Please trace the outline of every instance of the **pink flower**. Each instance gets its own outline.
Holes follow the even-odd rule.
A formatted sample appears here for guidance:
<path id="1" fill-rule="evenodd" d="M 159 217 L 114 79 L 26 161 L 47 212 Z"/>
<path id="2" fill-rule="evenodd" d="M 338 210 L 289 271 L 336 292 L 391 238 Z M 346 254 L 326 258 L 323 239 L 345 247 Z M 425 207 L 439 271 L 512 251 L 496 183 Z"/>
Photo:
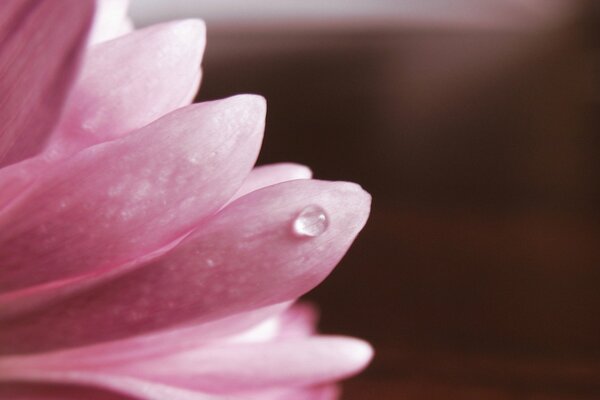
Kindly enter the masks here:
<path id="1" fill-rule="evenodd" d="M 0 16 L 0 278 L 0 398 L 13 400 L 62 399 L 327 399 L 336 397 L 335 381 L 360 371 L 373 354 L 368 344 L 356 339 L 314 334 L 315 312 L 309 307 L 292 303 L 327 277 L 365 223 L 369 212 L 370 196 L 354 183 L 312 181 L 308 168 L 288 163 L 253 168 L 261 143 L 266 109 L 263 98 L 247 94 L 217 101 L 189 105 L 198 87 L 205 26 L 195 19 L 163 24 L 131 32 L 123 1 L 102 1 L 94 18 L 94 2 L 87 0 L 4 0 Z"/>

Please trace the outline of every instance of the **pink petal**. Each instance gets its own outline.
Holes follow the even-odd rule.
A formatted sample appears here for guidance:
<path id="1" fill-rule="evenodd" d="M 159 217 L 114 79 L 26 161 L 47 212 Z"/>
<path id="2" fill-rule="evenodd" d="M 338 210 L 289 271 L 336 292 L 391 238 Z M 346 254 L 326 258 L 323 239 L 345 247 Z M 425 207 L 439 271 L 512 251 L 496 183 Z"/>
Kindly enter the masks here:
<path id="1" fill-rule="evenodd" d="M 205 26 L 201 20 L 187 20 L 152 26 L 111 41 L 94 46 L 86 56 L 81 77 L 75 86 L 66 106 L 65 111 L 48 151 L 52 153 L 70 154 L 90 145 L 117 138 L 142 127 L 156 119 L 182 106 L 190 103 L 197 91 L 200 78 L 200 65 L 205 43 Z"/>
<path id="2" fill-rule="evenodd" d="M 1 321 L 3 328 L 0 332 L 0 352 L 13 353 L 37 351 L 76 346 L 122 338 L 192 321 L 199 323 L 211 321 L 234 314 L 295 299 L 321 282 L 338 262 L 366 221 L 369 212 L 370 196 L 354 183 L 297 180 L 265 188 L 237 200 L 163 256 L 128 270 L 102 276 L 91 282 L 76 282 L 72 290 L 62 290 L 51 297 L 51 304 L 40 304 L 35 308 Z M 316 204 L 323 208 L 328 215 L 329 227 L 316 237 L 299 237 L 292 233 L 292 223 L 306 206 Z M 2 306 L 4 312 L 10 312 L 11 303 Z"/>
<path id="3" fill-rule="evenodd" d="M 14 400 L 132 400 L 136 399 L 151 400 L 285 400 L 333 400 L 338 398 L 338 391 L 336 386 L 330 385 L 311 388 L 272 390 L 253 393 L 245 393 L 238 396 L 226 395 L 222 396 L 205 394 L 137 380 L 106 376 L 85 376 L 75 380 L 85 381 L 82 385 L 53 384 L 33 383 L 29 382 L 25 383 L 0 385 L 0 398 Z M 106 390 L 96 388 L 105 388 Z"/>
<path id="4" fill-rule="evenodd" d="M 79 366 L 89 361 L 92 365 L 105 364 L 115 364 L 124 363 L 132 360 L 164 356 L 208 345 L 214 341 L 240 342 L 240 332 L 254 331 L 256 325 L 262 325 L 265 320 L 270 321 L 272 317 L 285 310 L 291 304 L 287 303 L 281 303 L 242 313 L 237 314 L 218 320 L 202 324 L 193 325 L 175 329 L 171 329 L 148 335 L 141 335 L 123 340 L 107 342 L 85 347 L 80 347 L 52 353 L 51 358 L 56 362 L 67 365 L 76 361 Z"/>
<path id="5" fill-rule="evenodd" d="M 116 362 L 92 351 L 79 350 L 79 357 L 66 359 L 48 354 L 0 359 L 0 370 L 4 369 L 2 376 L 15 380 L 50 381 L 65 383 L 87 383 L 99 376 L 118 376 L 125 380 L 145 381 L 176 388 L 218 394 L 232 394 L 279 388 L 315 386 L 345 378 L 362 370 L 372 358 L 372 349 L 366 342 L 349 338 L 320 336 L 301 339 L 247 344 L 215 344 L 177 352 L 163 354 L 158 357 L 146 355 L 133 360 Z"/>
<path id="6" fill-rule="evenodd" d="M 173 386 L 213 393 L 232 393 L 267 389 L 271 387 L 299 387 L 320 384 L 345 378 L 356 373 L 364 368 L 372 358 L 372 349 L 368 344 L 357 339 L 330 337 L 314 337 L 302 339 L 248 344 L 226 345 L 212 345 L 152 360 L 144 359 L 137 363 L 123 364 L 99 368 L 107 373 L 129 376 Z"/>
<path id="7" fill-rule="evenodd" d="M 17 384 L 0 385 L 0 398 L 14 400 L 132 400 L 136 399 L 153 400 L 287 400 L 334 400 L 338 398 L 338 391 L 336 386 L 330 385 L 311 388 L 273 390 L 241 394 L 237 396 L 226 395 L 222 396 L 204 394 L 143 381 L 114 377 L 95 376 L 80 380 L 86 381 L 86 385 L 46 384 L 34 384 L 30 382 Z M 106 391 L 95 387 L 106 387 Z M 129 397 L 126 393 L 134 397 Z"/>
<path id="8" fill-rule="evenodd" d="M 306 388 L 265 391 L 253 394 L 244 394 L 244 400 L 334 400 L 339 399 L 340 391 L 336 385 L 331 384 Z"/>
<path id="9" fill-rule="evenodd" d="M 0 278 L 0 291 L 14 290 L 32 285 L 75 276 L 94 270 L 116 266 L 161 248 L 187 232 L 202 219 L 216 211 L 237 189 L 255 161 L 260 146 L 264 124 L 265 104 L 261 97 L 245 95 L 224 100 L 193 105 L 174 112 L 133 134 L 119 140 L 92 147 L 59 164 L 38 180 L 15 202 L 0 214 L 0 256 L 3 272 Z"/>
<path id="10" fill-rule="evenodd" d="M 260 341 L 274 340 L 282 330 L 282 322 L 288 319 L 287 314 L 297 315 L 296 307 L 283 313 L 290 306 L 289 302 L 274 305 L 230 316 L 216 321 L 174 329 L 165 330 L 155 334 L 134 336 L 128 339 L 103 343 L 91 346 L 75 348 L 40 356 L 43 364 L 47 360 L 54 364 L 66 365 L 75 364 L 84 368 L 88 364 L 93 365 L 120 364 L 136 360 L 161 357 L 208 345 L 216 341 L 231 343 L 247 343 L 251 341 L 256 342 L 256 330 L 263 330 L 262 326 L 275 324 L 275 332 L 266 338 L 260 338 Z M 5 359 L 0 358 L 0 366 L 5 365 L 13 366 L 19 363 L 19 357 L 10 357 Z M 23 358 L 26 360 L 37 359 L 37 356 Z"/>
<path id="11" fill-rule="evenodd" d="M 119 376 L 89 373 L 58 373 L 51 371 L 27 373 L 17 377 L 12 371 L 8 371 L 0 379 L 7 379 L 19 382 L 36 383 L 37 391 L 33 391 L 24 383 L 21 387 L 13 385 L 8 387 L 8 394 L 20 396 L 10 400 L 124 400 L 128 399 L 145 400 L 244 400 L 243 398 L 228 396 L 215 396 L 202 393 L 135 379 Z M 45 390 L 50 390 L 49 397 L 42 397 Z M 0 394 L 2 394 L 2 386 L 0 386 Z M 59 397 L 62 395 L 66 395 L 71 397 Z M 15 393 L 15 388 L 21 391 Z M 39 397 L 26 397 L 30 395 Z"/>
<path id="12" fill-rule="evenodd" d="M 312 176 L 312 171 L 307 167 L 302 165 L 291 163 L 281 163 L 275 164 L 260 166 L 253 169 L 244 182 L 230 201 L 231 202 L 247 194 L 259 189 L 275 184 L 298 179 L 310 179 Z"/>
<path id="13" fill-rule="evenodd" d="M 51 158 L 64 157 L 94 143 L 110 140 L 130 131 L 132 122 L 135 127 L 140 127 L 172 110 L 190 102 L 197 89 L 200 77 L 199 67 L 204 45 L 204 25 L 199 21 L 184 21 L 152 27 L 94 49 L 87 56 L 83 72 L 67 105 L 66 116 L 62 122 L 62 127 L 55 133 L 47 153 Z M 35 177 L 44 173 L 54 161 L 39 157 L 23 165 L 15 164 L 0 171 L 0 209 L 28 186 Z M 104 109 L 103 113 L 115 114 L 109 121 L 95 121 L 115 130 L 84 132 L 82 125 L 90 129 L 94 126 L 88 120 L 98 118 L 98 109 Z M 125 12 L 126 1 L 116 0 L 102 0 L 98 7 L 110 10 L 114 13 Z M 120 63 L 124 53 L 128 53 L 126 59 L 138 61 L 136 73 L 131 73 L 130 69 L 113 68 Z M 123 115 L 131 106 L 131 100 L 136 92 L 156 93 L 152 96 L 142 96 L 148 105 L 138 101 L 130 114 Z M 154 52 L 164 54 L 167 61 L 159 64 L 147 60 L 155 57 Z M 97 107 L 88 103 L 95 99 L 104 104 Z M 76 127 L 69 126 L 69 118 Z M 174 90 L 165 90 L 165 85 Z M 171 46 L 176 42 L 180 46 Z M 85 109 L 86 104 L 92 108 Z"/>
<path id="14" fill-rule="evenodd" d="M 69 385 L 35 384 L 28 382 L 29 383 L 9 384 L 0 384 L 0 398 L 10 400 L 132 400 L 131 397 L 121 395 L 113 392 L 109 392 L 91 387 Z"/>
<path id="15" fill-rule="evenodd" d="M 133 25 L 131 21 L 127 16 L 127 11 L 129 4 L 129 0 L 97 0 L 96 12 L 94 17 L 94 21 L 90 35 L 90 43 L 96 43 L 112 39 L 128 33 L 133 29 Z"/>
<path id="16" fill-rule="evenodd" d="M 4 0 L 2 4 L 2 12 L 0 18 L 0 82 L 0 119 L 2 123 L 0 130 L 0 167 L 13 163 L 36 154 L 42 147 L 58 118 L 66 96 L 78 69 L 81 53 L 86 41 L 86 34 L 91 23 L 94 3 L 88 0 L 75 1 L 61 0 Z"/>

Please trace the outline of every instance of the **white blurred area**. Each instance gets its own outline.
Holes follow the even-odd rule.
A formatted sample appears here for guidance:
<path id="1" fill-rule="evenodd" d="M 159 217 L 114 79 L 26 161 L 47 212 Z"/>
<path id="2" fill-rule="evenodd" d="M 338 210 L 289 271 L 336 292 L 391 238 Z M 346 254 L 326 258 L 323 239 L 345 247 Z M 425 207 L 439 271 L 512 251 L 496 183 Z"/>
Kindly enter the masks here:
<path id="1" fill-rule="evenodd" d="M 202 18 L 213 28 L 229 28 L 234 27 L 267 29 L 273 27 L 296 29 L 311 27 L 322 29 L 361 29 L 368 28 L 389 29 L 407 27 L 475 29 L 493 30 L 500 29 L 527 29 L 552 28 L 565 24 L 578 14 L 580 1 L 574 0 L 132 0 L 130 13 L 137 27 L 161 21 L 184 18 Z"/>

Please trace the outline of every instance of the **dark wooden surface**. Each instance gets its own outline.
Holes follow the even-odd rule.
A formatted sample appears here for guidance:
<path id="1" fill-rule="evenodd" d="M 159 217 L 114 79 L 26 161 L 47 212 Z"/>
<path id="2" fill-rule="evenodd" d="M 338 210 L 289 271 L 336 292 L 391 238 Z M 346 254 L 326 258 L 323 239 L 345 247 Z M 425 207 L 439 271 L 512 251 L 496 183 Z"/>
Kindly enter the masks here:
<path id="1" fill-rule="evenodd" d="M 600 139 L 598 23 L 589 15 L 564 29 L 542 32 L 390 30 L 382 31 L 254 31 L 210 29 L 201 99 L 211 99 L 242 92 L 262 93 L 270 102 L 266 136 L 260 162 L 295 161 L 312 166 L 317 178 L 358 181 L 374 195 L 373 212 L 368 226 L 332 277 L 307 297 L 322 306 L 322 331 L 360 336 L 372 341 L 378 354 L 365 374 L 345 384 L 345 399 L 525 399 L 548 400 L 600 399 Z"/>

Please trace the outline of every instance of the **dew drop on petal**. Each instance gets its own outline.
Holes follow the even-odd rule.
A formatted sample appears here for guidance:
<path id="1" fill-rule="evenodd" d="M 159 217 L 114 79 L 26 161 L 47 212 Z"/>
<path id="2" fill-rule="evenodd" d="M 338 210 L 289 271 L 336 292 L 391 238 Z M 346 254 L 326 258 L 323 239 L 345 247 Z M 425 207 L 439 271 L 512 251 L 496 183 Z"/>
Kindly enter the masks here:
<path id="1" fill-rule="evenodd" d="M 300 212 L 296 217 L 293 222 L 292 228 L 295 235 L 299 237 L 317 237 L 324 233 L 328 229 L 329 221 L 326 212 L 320 206 L 314 205 L 309 205 L 300 211 Z"/>

